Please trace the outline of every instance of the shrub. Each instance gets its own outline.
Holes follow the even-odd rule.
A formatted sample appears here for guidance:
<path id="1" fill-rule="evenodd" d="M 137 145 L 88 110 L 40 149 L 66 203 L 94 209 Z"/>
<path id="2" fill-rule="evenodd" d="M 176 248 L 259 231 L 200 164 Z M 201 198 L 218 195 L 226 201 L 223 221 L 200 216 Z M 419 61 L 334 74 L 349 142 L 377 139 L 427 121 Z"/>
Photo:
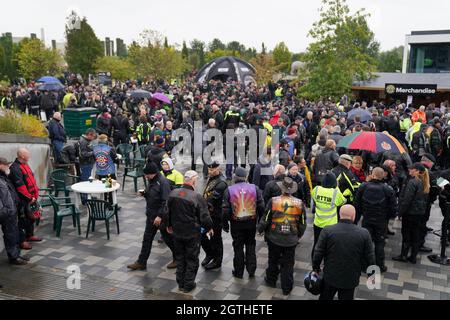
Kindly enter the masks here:
<path id="1" fill-rule="evenodd" d="M 30 115 L 25 114 L 10 110 L 6 110 L 4 114 L 0 116 L 0 132 L 5 133 L 17 134 L 26 135 L 34 137 L 48 137 L 48 133 L 44 125 L 37 117 Z"/>

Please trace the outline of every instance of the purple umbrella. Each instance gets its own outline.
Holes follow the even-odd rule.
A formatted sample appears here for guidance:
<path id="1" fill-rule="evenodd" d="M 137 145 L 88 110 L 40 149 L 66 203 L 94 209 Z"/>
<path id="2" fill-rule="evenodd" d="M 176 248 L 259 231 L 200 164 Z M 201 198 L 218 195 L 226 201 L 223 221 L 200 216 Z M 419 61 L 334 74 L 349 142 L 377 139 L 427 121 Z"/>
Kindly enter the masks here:
<path id="1" fill-rule="evenodd" d="M 165 95 L 162 93 L 158 93 L 160 92 L 153 94 L 152 96 L 153 98 L 166 104 L 171 104 L 171 100 Z"/>

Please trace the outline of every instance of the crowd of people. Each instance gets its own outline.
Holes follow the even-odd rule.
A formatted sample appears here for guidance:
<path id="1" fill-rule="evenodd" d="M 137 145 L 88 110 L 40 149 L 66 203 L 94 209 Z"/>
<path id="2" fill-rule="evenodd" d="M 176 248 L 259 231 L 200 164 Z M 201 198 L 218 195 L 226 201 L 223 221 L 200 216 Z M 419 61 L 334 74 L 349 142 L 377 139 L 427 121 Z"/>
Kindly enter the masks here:
<path id="1" fill-rule="evenodd" d="M 296 86 L 285 82 L 246 86 L 233 81 L 213 81 L 199 85 L 188 78 L 183 84 L 160 82 L 139 83 L 133 82 L 119 83 L 105 91 L 99 87 L 70 83 L 66 91 L 58 94 L 38 92 L 32 88 L 13 87 L 1 101 L 2 108 L 13 107 L 38 115 L 43 109 L 50 121 L 47 127 L 59 162 L 77 162 L 81 181 L 88 181 L 94 167 L 99 178 L 117 174 L 115 164 L 122 145 L 135 140 L 138 147 L 145 146 L 146 163 L 143 172 L 148 183 L 141 195 L 145 197 L 147 219 L 141 252 L 135 263 L 128 265 L 129 270 L 145 270 L 158 229 L 173 255 L 173 261 L 167 268 L 177 268 L 177 281 L 181 291 L 190 292 L 196 287 L 195 279 L 199 266 L 200 247 L 207 254 L 201 264 L 207 271 L 221 268 L 223 260 L 223 232 L 232 233 L 234 253 L 233 277 L 243 278 L 245 269 L 254 278 L 256 267 L 256 233 L 264 234 L 269 252 L 265 281 L 268 286 L 275 287 L 280 275 L 283 294 L 289 295 L 292 290 L 296 249 L 306 229 L 307 213 L 311 209 L 313 217 L 314 244 L 310 252 L 314 272 L 322 276 L 323 286 L 320 299 L 333 299 L 337 292 L 340 299 L 352 299 L 362 271 L 373 265 L 377 265 L 382 273 L 386 271 L 384 247 L 388 237 L 394 235 L 389 226 L 395 217 L 402 220 L 402 250 L 393 260 L 415 264 L 419 253 L 433 251 L 425 245 L 431 208 L 438 198 L 443 215 L 450 212 L 450 185 L 438 186 L 440 176 L 450 181 L 450 109 L 447 101 L 437 105 L 420 106 L 406 105 L 400 101 L 389 104 L 377 101 L 348 103 L 348 99 L 337 102 L 326 99 L 316 102 L 298 98 Z M 244 158 L 236 157 L 224 165 L 218 162 L 209 163 L 201 158 L 204 189 L 202 194 L 197 193 L 200 177 L 196 159 L 192 157 L 191 169 L 183 174 L 171 157 L 176 141 L 172 141 L 175 131 L 181 129 L 193 130 L 195 121 L 201 122 L 206 133 L 208 129 L 219 129 L 226 138 L 227 130 L 264 132 L 267 136 L 266 145 L 257 147 L 257 163 L 248 163 L 249 147 Z M 404 144 L 407 153 L 399 154 L 388 151 L 377 154 L 362 150 L 347 150 L 338 146 L 344 137 L 356 132 L 387 132 Z M 94 107 L 100 111 L 96 128 L 89 129 L 75 144 L 68 144 L 60 113 L 64 108 Z M 20 201 L 38 199 L 26 165 L 26 153 L 22 149 L 9 175 L 14 190 L 18 190 Z M 173 101 L 170 105 L 153 98 L 132 98 L 135 89 L 164 93 Z M 25 240 L 37 242 L 30 225 L 23 224 L 18 226 L 25 231 Z M 349 111 L 368 111 L 372 118 L 348 117 Z M 277 129 L 281 140 L 275 151 L 271 147 L 271 139 Z M 8 250 L 11 262 L 22 261 L 15 249 Z M 0 169 L 7 169 L 7 161 L 0 159 Z M 214 140 L 193 146 L 203 149 Z M 20 248 L 27 249 L 27 241 L 22 240 Z M 6 185 L 6 174 L 0 174 Z M 2 227 L 9 224 L 2 219 Z"/>

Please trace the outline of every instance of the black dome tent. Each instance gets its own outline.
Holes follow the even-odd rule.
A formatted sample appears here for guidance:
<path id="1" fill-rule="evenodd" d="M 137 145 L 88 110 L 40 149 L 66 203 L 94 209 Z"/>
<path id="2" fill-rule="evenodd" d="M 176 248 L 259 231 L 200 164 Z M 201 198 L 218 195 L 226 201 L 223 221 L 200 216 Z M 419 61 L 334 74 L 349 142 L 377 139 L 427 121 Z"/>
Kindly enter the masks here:
<path id="1" fill-rule="evenodd" d="M 211 80 L 217 80 L 226 81 L 230 79 L 236 81 L 238 81 L 247 85 L 250 83 L 256 82 L 254 78 L 256 72 L 254 67 L 250 64 L 242 60 L 235 57 L 229 56 L 225 56 L 216 59 L 206 64 L 199 72 L 196 78 L 196 82 L 202 83 L 207 82 Z"/>

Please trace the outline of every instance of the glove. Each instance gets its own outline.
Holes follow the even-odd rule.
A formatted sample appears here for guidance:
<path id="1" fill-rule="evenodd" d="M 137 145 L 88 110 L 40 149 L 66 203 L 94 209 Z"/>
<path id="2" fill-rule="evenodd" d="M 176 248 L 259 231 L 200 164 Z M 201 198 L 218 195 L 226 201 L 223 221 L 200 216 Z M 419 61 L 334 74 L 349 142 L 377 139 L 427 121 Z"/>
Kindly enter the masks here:
<path id="1" fill-rule="evenodd" d="M 223 231 L 227 233 L 229 233 L 230 229 L 229 223 L 228 222 L 224 222 L 223 225 Z"/>

